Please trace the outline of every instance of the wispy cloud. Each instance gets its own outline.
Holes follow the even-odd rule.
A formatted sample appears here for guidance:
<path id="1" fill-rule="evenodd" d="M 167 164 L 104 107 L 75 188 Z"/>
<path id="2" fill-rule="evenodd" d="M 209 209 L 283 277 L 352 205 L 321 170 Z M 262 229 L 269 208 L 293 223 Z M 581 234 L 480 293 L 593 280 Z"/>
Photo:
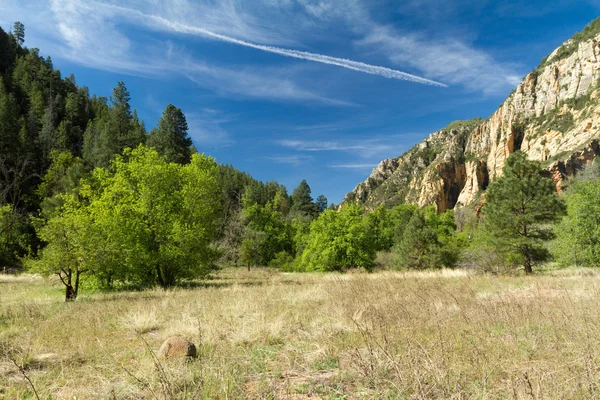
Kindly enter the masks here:
<path id="1" fill-rule="evenodd" d="M 293 166 L 298 166 L 307 162 L 313 161 L 314 157 L 306 155 L 277 155 L 273 156 L 265 157 L 264 159 L 270 162 L 281 164 L 285 164 Z"/>
<path id="2" fill-rule="evenodd" d="M 224 125 L 231 121 L 231 117 L 225 116 L 218 110 L 210 109 L 203 109 L 195 112 L 186 112 L 186 117 L 189 129 L 189 134 L 199 151 L 202 152 L 204 147 L 224 147 L 234 145 L 235 141 L 229 132 L 225 129 Z"/>
<path id="3" fill-rule="evenodd" d="M 362 150 L 372 147 L 366 144 L 352 144 L 347 142 L 337 141 L 315 141 L 293 140 L 281 140 L 277 142 L 282 146 L 298 150 L 315 152 L 322 151 L 337 151 L 358 150 Z"/>
<path id="4" fill-rule="evenodd" d="M 453 85 L 461 85 L 472 91 L 481 91 L 487 94 L 495 94 L 501 92 L 507 88 L 516 86 L 521 81 L 521 75 L 515 72 L 514 66 L 496 62 L 489 54 L 475 49 L 460 40 L 451 38 L 440 40 L 427 39 L 423 35 L 413 34 L 398 35 L 391 27 L 377 26 L 364 38 L 356 43 L 362 48 L 377 48 L 385 54 L 393 62 L 399 65 L 408 65 L 423 72 L 425 76 L 447 82 Z"/>
<path id="5" fill-rule="evenodd" d="M 82 0 L 50 0 L 49 6 L 37 1 L 37 9 L 49 11 L 40 14 L 44 19 L 39 18 L 33 12 L 30 23 L 34 37 L 37 30 L 44 31 L 46 26 L 53 22 L 58 27 L 57 38 L 49 39 L 38 37 L 38 41 L 43 43 L 43 49 L 56 57 L 61 57 L 78 64 L 102 70 L 157 79 L 166 79 L 182 75 L 199 86 L 210 90 L 224 97 L 310 103 L 339 107 L 356 106 L 352 102 L 336 99 L 300 85 L 287 71 L 272 67 L 232 66 L 222 66 L 196 60 L 187 48 L 172 41 L 138 41 L 134 43 L 131 38 L 121 33 L 119 24 L 123 18 L 129 23 L 134 22 L 128 12 L 120 11 L 119 7 Z M 0 5 L 8 11 L 0 18 L 0 23 L 6 18 L 19 19 L 18 11 L 33 5 L 29 4 L 24 6 L 11 0 Z M 239 34 L 268 38 L 257 30 L 247 29 Z M 231 3 L 222 18 L 240 19 L 242 15 L 233 16 Z M 211 26 L 217 26 L 219 21 L 216 15 L 206 22 Z M 156 3 L 149 3 L 144 5 L 152 8 Z M 191 11 L 197 9 L 190 4 Z M 51 28 L 47 27 L 48 32 L 54 32 Z"/>
<path id="6" fill-rule="evenodd" d="M 402 143 L 406 140 L 402 136 L 394 135 L 390 135 L 385 137 L 370 138 L 362 140 L 330 140 L 326 141 L 312 140 L 280 140 L 275 143 L 281 146 L 301 152 L 341 152 L 354 154 L 362 159 L 377 159 L 384 158 L 396 154 L 400 154 L 405 147 Z"/>
<path id="7" fill-rule="evenodd" d="M 319 18 L 331 21 L 337 19 L 344 20 L 359 38 L 355 42 L 357 48 L 363 52 L 380 54 L 388 58 L 393 64 L 402 68 L 416 70 L 420 76 L 454 86 L 461 86 L 473 91 L 492 94 L 505 93 L 506 89 L 519 83 L 525 71 L 513 64 L 496 60 L 490 53 L 474 45 L 472 39 L 479 33 L 455 24 L 447 24 L 448 20 L 457 20 L 466 8 L 483 12 L 486 6 L 491 6 L 495 9 L 503 8 L 506 2 L 496 2 L 485 0 L 475 3 L 469 0 L 408 0 L 394 3 L 394 11 L 412 20 L 421 22 L 421 29 L 405 30 L 375 20 L 372 15 L 373 3 L 365 0 L 295 0 L 302 5 L 320 3 L 325 11 L 319 14 Z M 568 0 L 558 0 L 543 7 L 557 9 L 555 3 L 570 4 Z M 513 7 L 522 7 L 535 8 L 535 6 L 519 4 Z M 295 3 L 289 0 L 283 4 Z M 440 28 L 440 22 L 446 23 Z"/>
<path id="8" fill-rule="evenodd" d="M 92 2 L 99 5 L 130 16 L 152 29 L 162 28 L 179 33 L 197 35 L 210 39 L 220 41 L 250 48 L 283 56 L 337 66 L 348 69 L 369 74 L 381 76 L 385 78 L 403 80 L 422 84 L 445 87 L 445 84 L 404 72 L 380 66 L 373 65 L 348 59 L 340 58 L 309 52 L 259 44 L 239 39 L 229 36 L 213 32 L 202 27 L 185 24 L 159 16 L 147 14 L 137 10 L 112 4 L 107 4 L 99 2 Z"/>
<path id="9" fill-rule="evenodd" d="M 364 170 L 370 170 L 374 168 L 375 168 L 376 164 L 368 163 L 358 163 L 356 164 L 338 164 L 330 165 L 330 168 L 339 169 Z"/>
<path id="10" fill-rule="evenodd" d="M 179 68 L 179 72 L 184 74 L 188 79 L 203 87 L 211 88 L 219 94 L 229 96 L 235 95 L 247 98 L 257 98 L 275 100 L 305 100 L 333 106 L 355 106 L 355 104 L 321 95 L 298 86 L 293 80 L 279 75 L 277 70 L 266 68 L 257 69 L 251 68 L 231 69 L 194 62 L 185 62 Z"/>
<path id="11" fill-rule="evenodd" d="M 428 85 L 458 85 L 473 91 L 496 94 L 517 83 L 523 72 L 513 65 L 495 60 L 489 53 L 474 46 L 468 38 L 450 32 L 442 37 L 431 30 L 403 31 L 375 20 L 372 3 L 365 0 L 256 0 L 250 4 L 236 0 L 167 0 L 163 1 L 115 0 L 5 0 L 0 2 L 0 22 L 17 19 L 25 12 L 33 28 L 45 33 L 37 37 L 45 42 L 43 49 L 67 58 L 74 62 L 100 69 L 153 77 L 163 76 L 165 71 L 178 72 L 181 53 L 152 41 L 141 41 L 139 36 L 126 35 L 124 25 L 134 25 L 149 31 L 165 32 L 179 36 L 198 37 L 253 49 L 259 51 L 343 68 L 393 79 L 400 79 Z M 361 55 L 372 54 L 387 57 L 391 65 L 385 66 L 301 50 L 310 38 L 333 43 L 332 32 L 353 41 Z M 290 80 L 278 77 L 277 90 L 249 97 L 283 99 L 311 101 L 334 105 L 330 98 L 305 87 L 301 91 L 297 82 L 293 82 L 294 90 L 288 88 Z M 398 12 L 413 13 L 420 19 L 436 10 L 452 10 L 457 7 L 441 0 L 410 1 L 397 5 Z M 226 87 L 220 89 L 222 93 L 233 95 L 240 94 Z M 197 74 L 188 74 L 205 86 L 208 79 L 198 79 Z M 302 92 L 315 92 L 311 98 Z M 242 69 L 241 75 L 248 75 L 249 71 Z M 459 5 L 465 6 L 467 1 L 460 0 Z M 238 71 L 238 67 L 230 69 L 232 74 Z M 191 54 L 190 49 L 185 49 L 184 54 Z M 343 101 L 336 105 L 349 105 Z M 219 82 L 226 86 L 226 79 Z"/>

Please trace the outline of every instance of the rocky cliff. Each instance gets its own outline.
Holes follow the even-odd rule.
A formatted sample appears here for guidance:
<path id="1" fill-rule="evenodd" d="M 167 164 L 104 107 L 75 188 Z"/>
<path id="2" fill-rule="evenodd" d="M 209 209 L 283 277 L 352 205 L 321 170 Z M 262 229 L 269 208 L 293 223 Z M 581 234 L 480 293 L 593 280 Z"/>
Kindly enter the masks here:
<path id="1" fill-rule="evenodd" d="M 434 203 L 439 211 L 471 203 L 485 190 L 489 182 L 501 174 L 506 158 L 513 152 L 520 150 L 526 153 L 530 159 L 541 161 L 548 174 L 556 181 L 558 190 L 566 178 L 573 175 L 600 154 L 600 19 L 597 19 L 550 54 L 535 70 L 528 74 L 493 115 L 484 120 L 457 121 L 434 133 L 400 157 L 382 161 L 367 179 L 346 196 L 344 202 L 357 202 L 371 209 L 383 204 L 390 206 L 406 202 L 424 206 Z"/>

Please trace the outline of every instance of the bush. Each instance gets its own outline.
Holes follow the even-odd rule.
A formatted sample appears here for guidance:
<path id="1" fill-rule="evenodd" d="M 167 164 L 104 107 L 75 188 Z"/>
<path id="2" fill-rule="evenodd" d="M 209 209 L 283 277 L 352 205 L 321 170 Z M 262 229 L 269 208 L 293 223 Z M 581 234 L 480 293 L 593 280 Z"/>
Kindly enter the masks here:
<path id="1" fill-rule="evenodd" d="M 456 228 L 452 210 L 438 216 L 432 206 L 414 213 L 404 229 L 401 237 L 394 249 L 394 255 L 392 259 L 392 267 L 399 269 L 409 268 L 422 269 L 448 267 L 454 267 L 458 261 L 461 250 L 464 246 L 462 237 L 456 235 Z"/>
<path id="2" fill-rule="evenodd" d="M 275 268 L 285 272 L 293 272 L 295 269 L 295 265 L 294 258 L 288 253 L 283 251 L 276 254 L 274 258 L 270 261 L 269 266 L 271 268 Z"/>
<path id="3" fill-rule="evenodd" d="M 464 249 L 460 257 L 459 265 L 464 268 L 474 270 L 481 273 L 504 274 L 515 270 L 515 265 L 507 261 L 498 242 L 492 237 L 487 236 L 487 231 L 480 229 L 471 234 L 471 240 L 468 247 Z"/>

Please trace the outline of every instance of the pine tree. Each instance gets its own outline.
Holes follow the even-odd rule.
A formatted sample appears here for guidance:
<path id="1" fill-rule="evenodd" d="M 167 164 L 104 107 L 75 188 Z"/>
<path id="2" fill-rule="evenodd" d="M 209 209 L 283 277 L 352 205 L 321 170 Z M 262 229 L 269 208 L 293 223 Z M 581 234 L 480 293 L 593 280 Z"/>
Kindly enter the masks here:
<path id="1" fill-rule="evenodd" d="M 442 265 L 441 248 L 441 244 L 438 239 L 438 235 L 431 225 L 427 223 L 426 219 L 422 212 L 415 212 L 410 219 L 403 232 L 402 237 L 395 249 L 394 266 L 399 269 L 410 268 L 422 269 L 439 267 Z"/>
<path id="2" fill-rule="evenodd" d="M 316 208 L 314 204 L 311 195 L 311 189 L 306 180 L 302 180 L 298 187 L 294 189 L 291 198 L 292 204 L 291 209 L 291 213 L 295 216 L 305 216 L 309 215 L 314 216 L 316 213 Z"/>
<path id="3" fill-rule="evenodd" d="M 326 197 L 322 194 L 317 198 L 316 203 L 316 205 L 318 213 L 321 213 L 327 210 L 328 205 L 328 201 Z"/>
<path id="4" fill-rule="evenodd" d="M 13 35 L 18 45 L 22 46 L 25 40 L 25 28 L 23 24 L 18 21 L 14 23 Z"/>
<path id="5" fill-rule="evenodd" d="M 139 144 L 144 142 L 145 136 L 145 130 L 138 120 L 135 111 L 132 114 L 130 103 L 130 94 L 123 82 L 118 82 L 117 86 L 113 91 L 113 95 L 111 99 L 112 106 L 107 116 L 102 115 L 98 121 L 96 121 L 99 132 L 97 146 L 92 158 L 96 166 L 108 166 L 112 158 L 117 154 L 121 154 L 125 148 L 136 148 Z M 88 143 L 88 152 L 90 147 Z"/>
<path id="6" fill-rule="evenodd" d="M 167 161 L 182 164 L 186 164 L 190 162 L 192 141 L 188 136 L 188 127 L 186 119 L 182 111 L 170 103 L 164 111 L 156 129 L 152 131 L 148 139 L 148 145 L 155 148 L 162 156 L 166 157 Z"/>
<path id="7" fill-rule="evenodd" d="M 565 212 L 565 204 L 557 195 L 554 184 L 551 179 L 541 176 L 541 163 L 528 160 L 526 154 L 519 152 L 515 152 L 506 160 L 506 164 L 503 170 L 503 176 L 495 180 L 488 188 L 486 195 L 486 203 L 484 208 L 485 222 L 485 227 L 494 241 L 498 244 L 509 261 L 520 263 L 528 274 L 533 272 L 533 265 L 537 262 L 544 261 L 549 258 L 549 253 L 543 242 L 554 238 L 554 232 L 549 224 L 556 222 Z"/>

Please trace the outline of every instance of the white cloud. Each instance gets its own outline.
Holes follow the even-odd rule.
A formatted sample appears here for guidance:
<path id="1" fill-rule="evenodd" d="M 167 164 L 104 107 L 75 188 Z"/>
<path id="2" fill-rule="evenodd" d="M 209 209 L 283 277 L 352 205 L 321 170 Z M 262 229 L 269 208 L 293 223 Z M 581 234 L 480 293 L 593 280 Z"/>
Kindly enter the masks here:
<path id="1" fill-rule="evenodd" d="M 375 168 L 376 164 L 368 163 L 367 164 L 363 163 L 358 163 L 356 164 L 341 164 L 331 165 L 330 168 L 339 169 L 344 169 L 363 170 L 371 170 Z"/>
<path id="2" fill-rule="evenodd" d="M 517 83 L 522 75 L 513 65 L 496 61 L 491 55 L 451 32 L 443 39 L 435 38 L 427 31 L 400 32 L 395 27 L 383 25 L 371 16 L 372 3 L 365 0 L 259 0 L 248 2 L 237 0 L 105 0 L 101 1 L 87 0 L 2 0 L 0 6 L 0 22 L 5 24 L 17 19 L 26 20 L 26 26 L 39 30 L 37 37 L 43 44 L 42 49 L 80 64 L 106 70 L 154 77 L 177 68 L 179 53 L 144 42 L 123 34 L 122 25 L 133 24 L 143 28 L 190 36 L 197 36 L 276 54 L 398 79 L 405 79 L 428 84 L 442 83 L 463 86 L 472 91 L 479 91 L 489 94 L 498 93 Z M 333 32 L 343 35 L 334 39 L 355 38 L 356 49 L 372 54 L 384 55 L 394 65 L 401 69 L 410 69 L 421 76 L 415 76 L 390 68 L 290 48 L 302 48 L 308 38 L 333 43 Z M 297 99 L 327 103 L 328 97 L 298 86 L 296 82 L 279 77 L 274 99 Z M 424 18 L 429 12 L 446 4 L 440 0 L 421 2 L 410 0 L 396 6 L 398 12 L 418 13 L 417 18 Z M 227 87 L 219 89 L 221 93 L 235 94 Z M 243 69 L 241 76 L 249 75 L 249 69 Z M 207 82 L 206 78 L 197 80 L 197 74 L 190 74 L 198 81 Z M 262 95 L 253 97 L 266 98 L 268 91 L 264 91 Z M 315 95 L 311 97 L 301 94 L 302 91 Z M 294 88 L 285 87 L 291 83 Z"/>
<path id="3" fill-rule="evenodd" d="M 336 151 L 359 150 L 363 150 L 369 147 L 367 144 L 352 144 L 347 142 L 335 141 L 315 141 L 293 140 L 282 140 L 278 142 L 281 146 L 303 151 L 311 151 L 315 152 L 324 151 Z"/>
<path id="4" fill-rule="evenodd" d="M 43 50 L 57 57 L 65 58 L 75 63 L 102 70 L 132 75 L 163 79 L 167 76 L 181 75 L 202 87 L 227 97 L 261 99 L 273 101 L 290 101 L 322 104 L 332 106 L 354 106 L 353 103 L 331 98 L 301 86 L 289 76 L 289 70 L 285 75 L 277 68 L 224 67 L 195 60 L 189 53 L 189 49 L 178 45 L 171 40 L 163 42 L 132 43 L 130 39 L 119 32 L 120 12 L 114 12 L 119 7 L 113 5 L 97 7 L 94 1 L 72 0 L 51 0 L 50 5 L 52 16 L 43 21 L 36 19 L 30 21 L 32 28 L 42 30 L 55 19 L 58 25 L 58 32 L 61 38 L 44 42 Z M 8 9 L 13 11 L 8 18 L 18 19 L 16 10 L 22 6 L 14 4 Z M 144 3 L 151 8 L 160 3 Z M 213 14 L 212 24 L 219 19 Z M 224 12 L 221 17 L 231 16 Z M 43 5 L 38 3 L 38 8 L 43 9 Z M 252 35 L 249 29 L 245 35 Z M 172 5 L 180 0 L 172 0 Z"/>
<path id="5" fill-rule="evenodd" d="M 402 69 L 410 68 L 429 79 L 452 85 L 460 85 L 472 91 L 478 91 L 488 94 L 504 93 L 506 89 L 518 85 L 524 73 L 511 63 L 498 62 L 487 52 L 475 46 L 463 35 L 445 30 L 444 39 L 439 39 L 436 32 L 439 28 L 436 22 L 441 19 L 456 18 L 465 7 L 482 9 L 485 3 L 494 5 L 500 9 L 502 5 L 485 0 L 477 4 L 466 0 L 458 0 L 449 2 L 445 0 L 406 0 L 393 5 L 394 11 L 422 22 L 423 30 L 419 31 L 403 32 L 374 20 L 368 7 L 374 7 L 372 2 L 364 0 L 289 0 L 284 4 L 298 3 L 304 6 L 324 3 L 327 12 L 319 13 L 319 19 L 342 20 L 361 38 L 355 41 L 357 48 L 364 52 L 380 53 Z"/>
<path id="6" fill-rule="evenodd" d="M 446 87 L 445 84 L 404 72 L 388 68 L 347 59 L 309 52 L 259 44 L 239 39 L 211 31 L 201 26 L 186 24 L 157 15 L 148 14 L 135 9 L 95 2 L 99 6 L 112 10 L 121 16 L 127 16 L 152 29 L 162 29 L 178 33 L 196 35 L 210 39 L 233 44 L 283 56 L 335 66 L 369 74 L 381 76 L 385 78 L 403 80 L 421 84 Z"/>
<path id="7" fill-rule="evenodd" d="M 393 154 L 401 153 L 404 146 L 401 142 L 405 141 L 404 137 L 396 135 L 388 135 L 390 136 L 372 138 L 361 140 L 329 140 L 325 141 L 313 140 L 298 140 L 290 139 L 275 141 L 278 145 L 301 152 L 341 152 L 353 154 L 363 159 L 379 159 L 387 157 Z"/>
<path id="8" fill-rule="evenodd" d="M 362 48 L 376 48 L 383 53 L 393 62 L 398 65 L 409 66 L 420 71 L 429 78 L 443 81 L 455 85 L 461 85 L 472 91 L 481 91 L 486 94 L 493 94 L 505 91 L 507 87 L 512 87 L 519 83 L 521 79 L 512 66 L 496 62 L 489 54 L 474 48 L 457 39 L 431 40 L 417 34 L 398 35 L 389 27 L 377 26 L 364 38 L 356 43 Z"/>
<path id="9" fill-rule="evenodd" d="M 285 164 L 293 166 L 298 166 L 310 161 L 314 161 L 314 157 L 306 155 L 276 155 L 274 156 L 266 157 L 265 160 L 276 163 L 281 164 Z"/>
<path id="10" fill-rule="evenodd" d="M 292 80 L 278 75 L 276 70 L 263 69 L 259 70 L 251 68 L 233 69 L 225 68 L 199 63 L 190 62 L 182 65 L 179 71 L 192 81 L 203 87 L 207 87 L 222 95 L 232 97 L 254 98 L 274 100 L 310 101 L 333 106 L 354 106 L 354 104 L 320 95 L 300 87 Z"/>
<path id="11" fill-rule="evenodd" d="M 185 112 L 189 130 L 189 135 L 200 152 L 202 152 L 204 146 L 213 147 L 217 146 L 221 147 L 234 145 L 235 142 L 230 133 L 222 126 L 231 121 L 230 117 L 225 117 L 222 113 L 217 110 L 211 109 L 203 109 L 196 112 Z"/>

